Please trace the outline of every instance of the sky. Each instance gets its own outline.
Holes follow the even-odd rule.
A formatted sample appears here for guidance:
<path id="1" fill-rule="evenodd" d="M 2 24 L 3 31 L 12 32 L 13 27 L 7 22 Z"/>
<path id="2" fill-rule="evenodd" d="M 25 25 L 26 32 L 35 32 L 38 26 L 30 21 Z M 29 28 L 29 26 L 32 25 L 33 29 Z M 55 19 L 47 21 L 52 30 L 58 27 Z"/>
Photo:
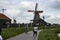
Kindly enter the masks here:
<path id="1" fill-rule="evenodd" d="M 6 9 L 4 12 L 5 15 L 12 19 L 12 23 L 13 22 L 13 18 L 15 18 L 18 24 L 19 23 L 30 23 L 31 21 L 29 20 L 33 20 L 34 16 L 34 13 L 32 12 L 28 12 L 28 10 L 34 10 L 35 8 L 35 4 L 38 3 L 38 9 L 36 10 L 42 10 L 44 12 L 40 14 L 40 18 L 44 19 L 43 18 L 44 15 L 45 17 L 45 19 L 44 20 L 49 23 L 53 24 L 54 23 L 60 24 L 60 0 L 0 0 L 0 12 L 3 13 L 2 10 L 3 8 Z"/>

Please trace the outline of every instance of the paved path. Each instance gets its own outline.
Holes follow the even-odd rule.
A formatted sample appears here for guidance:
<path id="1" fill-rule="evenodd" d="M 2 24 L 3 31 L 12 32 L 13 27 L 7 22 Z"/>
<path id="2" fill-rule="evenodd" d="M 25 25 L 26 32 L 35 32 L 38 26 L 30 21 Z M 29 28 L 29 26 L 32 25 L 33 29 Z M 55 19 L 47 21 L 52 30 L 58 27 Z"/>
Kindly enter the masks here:
<path id="1" fill-rule="evenodd" d="M 7 39 L 8 40 L 33 40 L 33 32 L 31 31 L 29 32 L 27 33 L 29 34 L 26 34 L 24 33 L 11 38 Z M 39 32 L 42 30 L 39 30 L 38 33 L 39 35 Z M 37 36 L 36 39 L 34 40 L 37 40 Z"/>

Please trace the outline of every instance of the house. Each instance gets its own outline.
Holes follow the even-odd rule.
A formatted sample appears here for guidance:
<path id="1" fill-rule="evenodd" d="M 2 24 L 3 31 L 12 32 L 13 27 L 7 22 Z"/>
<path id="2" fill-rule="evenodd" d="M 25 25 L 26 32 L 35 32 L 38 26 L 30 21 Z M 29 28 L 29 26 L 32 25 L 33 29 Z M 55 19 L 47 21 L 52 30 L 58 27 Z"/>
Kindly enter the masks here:
<path id="1" fill-rule="evenodd" d="M 9 27 L 11 23 L 11 19 L 2 13 L 0 13 L 0 27 L 5 27 L 3 28 Z"/>

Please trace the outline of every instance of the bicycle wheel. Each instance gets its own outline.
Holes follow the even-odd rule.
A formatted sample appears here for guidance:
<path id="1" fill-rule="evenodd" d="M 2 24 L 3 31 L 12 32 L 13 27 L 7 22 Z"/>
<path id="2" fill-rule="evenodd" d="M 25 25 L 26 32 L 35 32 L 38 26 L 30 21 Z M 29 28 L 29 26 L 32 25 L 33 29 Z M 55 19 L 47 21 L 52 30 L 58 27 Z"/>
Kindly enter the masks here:
<path id="1" fill-rule="evenodd" d="M 33 40 L 35 40 L 37 36 L 36 33 L 35 35 L 34 33 Z"/>

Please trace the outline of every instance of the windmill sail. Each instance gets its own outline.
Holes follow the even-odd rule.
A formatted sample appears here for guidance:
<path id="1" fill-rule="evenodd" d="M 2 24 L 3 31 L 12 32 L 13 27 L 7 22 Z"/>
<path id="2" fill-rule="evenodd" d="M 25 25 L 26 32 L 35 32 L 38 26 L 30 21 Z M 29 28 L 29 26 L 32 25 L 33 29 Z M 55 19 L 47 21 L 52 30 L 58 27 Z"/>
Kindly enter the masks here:
<path id="1" fill-rule="evenodd" d="M 37 11 L 38 3 L 36 3 L 35 10 L 36 11 Z"/>

